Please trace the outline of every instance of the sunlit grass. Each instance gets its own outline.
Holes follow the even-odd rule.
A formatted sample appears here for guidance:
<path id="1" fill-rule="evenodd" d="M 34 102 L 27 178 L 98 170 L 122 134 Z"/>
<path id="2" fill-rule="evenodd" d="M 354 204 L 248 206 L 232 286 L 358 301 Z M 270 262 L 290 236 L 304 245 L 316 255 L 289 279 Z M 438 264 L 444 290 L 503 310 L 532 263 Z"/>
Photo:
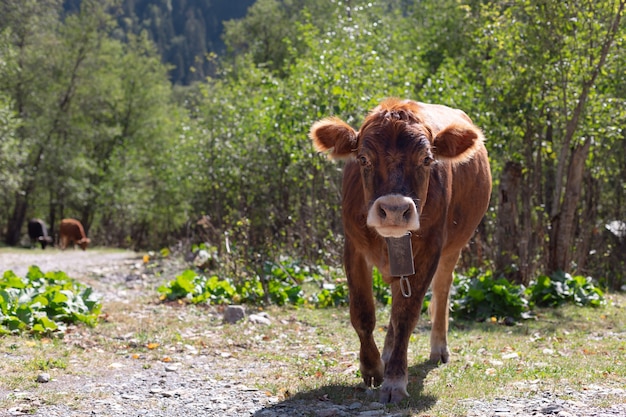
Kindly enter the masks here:
<path id="1" fill-rule="evenodd" d="M 358 339 L 351 326 L 347 308 L 317 310 L 288 307 L 266 309 L 272 321 L 271 326 L 255 325 L 245 320 L 235 324 L 223 324 L 220 313 L 221 308 L 177 304 L 157 304 L 155 297 L 148 296 L 132 303 L 104 303 L 104 319 L 96 328 L 76 327 L 63 339 L 34 339 L 26 335 L 0 338 L 0 405 L 2 409 L 19 402 L 14 392 L 29 391 L 51 403 L 78 402 L 81 396 L 68 390 L 64 393 L 54 392 L 35 382 L 38 373 L 45 369 L 54 378 L 95 375 L 105 379 L 108 372 L 116 372 L 115 362 L 132 363 L 143 370 L 171 361 L 183 361 L 190 355 L 197 361 L 213 358 L 223 362 L 225 367 L 241 368 L 245 384 L 277 396 L 282 400 L 327 398 L 339 404 L 377 401 L 377 391 L 364 389 L 358 371 Z M 448 416 L 465 412 L 462 400 L 473 398 L 489 399 L 548 391 L 560 392 L 566 387 L 580 391 L 590 385 L 625 386 L 626 377 L 626 295 L 610 295 L 608 307 L 596 309 L 567 306 L 556 310 L 538 310 L 538 317 L 510 327 L 489 321 L 481 323 L 458 321 L 451 322 L 449 343 L 452 354 L 450 363 L 443 366 L 433 366 L 427 363 L 429 352 L 428 316 L 421 319 L 409 346 L 409 399 L 389 409 L 417 416 Z M 382 349 L 389 309 L 380 308 L 375 338 Z M 607 398 L 597 405 L 604 406 L 624 398 Z M 216 371 L 215 379 L 224 378 Z"/>

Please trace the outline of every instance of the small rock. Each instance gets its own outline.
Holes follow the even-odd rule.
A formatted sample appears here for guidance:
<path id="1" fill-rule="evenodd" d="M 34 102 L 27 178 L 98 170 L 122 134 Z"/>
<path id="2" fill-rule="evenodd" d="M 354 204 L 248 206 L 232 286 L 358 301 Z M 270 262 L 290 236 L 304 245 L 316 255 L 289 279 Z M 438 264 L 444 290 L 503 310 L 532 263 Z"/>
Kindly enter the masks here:
<path id="1" fill-rule="evenodd" d="M 504 324 L 507 326 L 515 326 L 516 324 L 516 322 L 514 318 L 513 317 L 509 317 L 507 316 L 504 320 Z"/>
<path id="2" fill-rule="evenodd" d="M 40 373 L 37 377 L 36 382 L 41 383 L 45 383 L 49 382 L 51 378 L 49 373 Z"/>
<path id="3" fill-rule="evenodd" d="M 164 366 L 164 370 L 167 372 L 176 372 L 179 370 L 180 366 L 180 364 L 174 363 L 169 363 L 171 364 L 167 364 Z"/>
<path id="4" fill-rule="evenodd" d="M 245 317 L 245 311 L 243 306 L 237 305 L 233 305 L 225 307 L 223 319 L 225 323 L 233 324 Z"/>
<path id="5" fill-rule="evenodd" d="M 356 410 L 361 408 L 362 407 L 362 403 L 358 402 L 354 402 L 348 406 L 348 409 L 352 410 Z"/>
<path id="6" fill-rule="evenodd" d="M 315 414 L 316 417 L 336 417 L 338 416 L 338 412 L 339 410 L 335 408 L 329 408 L 325 409 L 317 410 Z"/>
<path id="7" fill-rule="evenodd" d="M 256 314 L 252 314 L 248 317 L 249 321 L 256 324 L 268 325 L 272 324 L 268 314 L 263 312 L 261 313 Z"/>
<path id="8" fill-rule="evenodd" d="M 368 410 L 377 410 L 385 408 L 385 405 L 379 402 L 375 401 L 372 401 L 367 407 Z"/>
<path id="9" fill-rule="evenodd" d="M 561 411 L 561 407 L 560 406 L 555 404 L 552 404 L 545 407 L 540 411 L 544 414 L 557 414 Z"/>
<path id="10" fill-rule="evenodd" d="M 358 416 L 361 417 L 376 417 L 384 415 L 385 411 L 383 410 L 370 410 L 368 411 L 364 411 L 359 413 Z"/>
<path id="11" fill-rule="evenodd" d="M 516 352 L 510 352 L 512 353 L 507 353 L 503 355 L 502 354 L 502 359 L 514 359 L 519 358 L 519 354 Z"/>

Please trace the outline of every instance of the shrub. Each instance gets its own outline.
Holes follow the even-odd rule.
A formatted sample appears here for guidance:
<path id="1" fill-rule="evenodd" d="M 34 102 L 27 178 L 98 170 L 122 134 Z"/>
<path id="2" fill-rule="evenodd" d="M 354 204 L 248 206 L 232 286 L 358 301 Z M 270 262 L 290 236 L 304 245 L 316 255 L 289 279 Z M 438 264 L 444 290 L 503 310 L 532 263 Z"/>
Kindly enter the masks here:
<path id="1" fill-rule="evenodd" d="M 579 306 L 586 306 L 599 307 L 606 303 L 602 290 L 594 286 L 590 277 L 576 276 L 571 276 L 570 274 L 559 271 L 550 276 L 542 275 L 538 277 L 536 281 L 531 284 L 527 291 L 529 297 L 531 301 L 538 306 L 551 307 L 556 307 L 562 304 L 569 302 L 573 303 Z"/>
<path id="2" fill-rule="evenodd" d="M 513 284 L 504 278 L 494 279 L 490 271 L 480 274 L 474 269 L 469 272 L 475 276 L 456 274 L 453 283 L 454 287 L 450 302 L 452 315 L 458 317 L 482 320 L 492 317 L 504 318 L 508 317 L 519 318 L 529 309 L 528 302 L 524 297 L 524 287 Z"/>
<path id="3" fill-rule="evenodd" d="M 334 278 L 335 272 L 320 266 L 308 267 L 288 257 L 278 262 L 264 262 L 261 274 L 250 274 L 249 278 L 234 281 L 228 278 L 221 278 L 217 275 L 206 276 L 192 270 L 187 270 L 173 280 L 158 289 L 163 300 L 174 300 L 185 299 L 193 303 L 225 304 L 232 303 L 290 305 L 325 308 L 349 305 L 349 290 L 345 281 Z M 526 318 L 532 306 L 557 306 L 568 301 L 581 306 L 600 306 L 605 303 L 602 291 L 593 285 L 590 278 L 565 274 L 556 274 L 552 277 L 540 276 L 528 289 L 510 282 L 504 278 L 494 278 L 491 271 L 482 272 L 473 267 L 467 274 L 455 274 L 450 297 L 451 316 L 459 318 L 482 320 L 492 317 L 517 319 Z M 391 305 L 392 300 L 390 286 L 384 281 L 380 272 L 374 267 L 372 284 L 374 298 L 385 306 Z M 427 311 L 431 296 L 429 291 L 424 298 L 422 312 Z M 304 287 L 313 289 L 310 296 L 305 297 Z"/>
<path id="4" fill-rule="evenodd" d="M 85 323 L 90 326 L 95 326 L 101 310 L 101 304 L 94 295 L 91 287 L 87 287 L 68 277 L 65 273 L 60 271 L 43 273 L 38 266 L 31 266 L 25 278 L 18 277 L 13 271 L 6 271 L 0 281 L 0 333 L 19 333 L 23 331 L 28 331 L 36 335 L 41 335 L 64 331 L 67 324 Z"/>
<path id="5" fill-rule="evenodd" d="M 267 278 L 264 284 L 257 275 L 238 284 L 227 278 L 221 278 L 216 275 L 206 276 L 191 270 L 186 270 L 173 280 L 156 289 L 161 295 L 162 300 L 174 300 L 185 299 L 194 304 L 206 303 L 215 305 L 235 303 L 260 304 L 264 301 L 281 306 L 287 304 L 300 305 L 304 303 L 301 287 L 297 284 L 291 283 L 284 279 L 277 279 Z"/>

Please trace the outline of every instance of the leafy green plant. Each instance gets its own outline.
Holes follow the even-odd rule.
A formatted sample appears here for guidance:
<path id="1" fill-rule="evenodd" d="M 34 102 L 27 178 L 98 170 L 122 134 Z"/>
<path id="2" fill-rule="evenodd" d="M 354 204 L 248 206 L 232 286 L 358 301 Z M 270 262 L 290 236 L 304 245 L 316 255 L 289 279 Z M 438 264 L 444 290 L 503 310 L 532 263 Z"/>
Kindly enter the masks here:
<path id="1" fill-rule="evenodd" d="M 528 302 L 524 297 L 524 288 L 511 283 L 504 278 L 494 279 L 490 270 L 480 275 L 476 269 L 469 271 L 474 275 L 456 275 L 453 283 L 454 291 L 451 297 L 452 316 L 482 320 L 491 317 L 503 318 L 507 317 L 518 318 L 529 309 Z"/>
<path id="2" fill-rule="evenodd" d="M 63 271 L 43 273 L 38 266 L 31 266 L 25 278 L 18 277 L 13 271 L 6 271 L 0 281 L 0 333 L 19 333 L 23 331 L 28 331 L 36 335 L 50 334 L 65 330 L 65 324 L 84 323 L 93 327 L 97 322 L 101 309 L 101 304 L 95 296 L 91 287 L 87 287 L 70 278 Z"/>
<path id="3" fill-rule="evenodd" d="M 191 270 L 186 270 L 173 280 L 156 289 L 161 295 L 162 300 L 174 300 L 185 299 L 194 304 L 206 303 L 211 304 L 245 303 L 258 304 L 265 300 L 272 304 L 281 305 L 289 304 L 300 305 L 304 303 L 300 285 L 290 284 L 283 280 L 268 279 L 264 286 L 262 282 L 258 276 L 237 285 L 227 278 L 220 278 L 216 274 L 208 277 Z"/>
<path id="4" fill-rule="evenodd" d="M 288 257 L 275 262 L 268 261 L 263 264 L 261 274 L 250 274 L 249 278 L 236 280 L 219 277 L 220 273 L 208 277 L 194 270 L 186 270 L 171 281 L 158 288 L 162 300 L 176 300 L 185 299 L 195 304 L 200 303 L 220 304 L 235 303 L 284 305 L 288 304 L 298 306 L 306 305 L 322 308 L 343 306 L 349 304 L 349 291 L 345 281 L 336 277 L 337 272 L 333 269 L 318 265 L 310 266 Z M 375 299 L 387 306 L 391 304 L 391 291 L 389 285 L 384 281 L 380 272 L 374 267 L 373 276 L 373 289 Z M 305 297 L 305 288 L 319 288 L 319 290 L 312 290 L 309 296 Z"/>
<path id="5" fill-rule="evenodd" d="M 391 293 L 390 285 L 383 280 L 382 275 L 378 269 L 374 267 L 373 272 L 373 284 L 374 298 L 378 301 L 385 305 L 391 305 L 392 298 Z"/>
<path id="6" fill-rule="evenodd" d="M 229 302 L 232 300 L 236 290 L 229 280 L 220 279 L 214 275 L 209 277 L 199 274 L 192 270 L 185 270 L 173 280 L 166 284 L 158 288 L 158 292 L 162 294 L 160 298 L 170 300 L 186 299 L 195 304 L 202 303 L 221 304 Z"/>
<path id="7" fill-rule="evenodd" d="M 579 306 L 586 306 L 599 307 L 606 303 L 603 292 L 601 289 L 594 286 L 590 277 L 576 276 L 571 276 L 570 274 L 559 271 L 550 276 L 542 275 L 528 288 L 527 292 L 530 300 L 538 306 L 555 307 L 569 302 Z"/>
<path id="8" fill-rule="evenodd" d="M 66 369 L 68 365 L 67 360 L 60 358 L 48 358 L 44 359 L 40 358 L 37 358 L 27 362 L 26 367 L 41 371 L 47 371 L 51 369 Z"/>
<path id="9" fill-rule="evenodd" d="M 320 308 L 344 306 L 349 304 L 349 290 L 345 281 L 336 277 L 336 272 L 321 266 L 307 266 L 290 257 L 276 262 L 265 262 L 260 274 L 250 274 L 248 278 L 235 281 L 229 278 L 222 278 L 217 274 L 207 276 L 193 270 L 186 270 L 174 279 L 158 289 L 163 300 L 174 300 L 185 299 L 194 304 L 202 303 L 217 304 L 240 303 L 256 305 L 262 304 L 306 306 Z M 580 306 L 599 306 L 604 304 L 603 291 L 593 286 L 589 278 L 560 274 L 553 277 L 541 276 L 528 288 L 514 284 L 503 278 L 494 278 L 491 271 L 484 272 L 472 267 L 465 275 L 455 274 L 450 299 L 451 313 L 453 317 L 482 320 L 492 317 L 503 318 L 524 318 L 534 305 L 556 306 L 569 301 Z M 383 279 L 382 274 L 374 267 L 372 284 L 374 298 L 384 305 L 391 305 L 392 299 L 390 287 Z M 422 313 L 428 309 L 431 296 L 429 291 L 424 298 Z"/>
<path id="10" fill-rule="evenodd" d="M 336 307 L 348 305 L 349 301 L 348 288 L 346 282 L 342 282 L 335 284 L 325 284 L 322 289 L 322 290 L 314 294 L 310 299 L 311 304 L 318 308 L 323 308 Z"/>

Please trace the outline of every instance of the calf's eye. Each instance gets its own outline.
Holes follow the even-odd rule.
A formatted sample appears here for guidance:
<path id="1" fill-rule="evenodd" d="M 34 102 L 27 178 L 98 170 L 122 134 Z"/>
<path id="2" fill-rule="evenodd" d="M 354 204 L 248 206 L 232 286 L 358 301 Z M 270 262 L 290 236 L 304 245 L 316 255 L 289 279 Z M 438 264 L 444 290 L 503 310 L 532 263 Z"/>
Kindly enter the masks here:
<path id="1" fill-rule="evenodd" d="M 369 162 L 367 158 L 368 157 L 363 156 L 359 156 L 358 159 L 361 166 L 367 166 Z"/>

